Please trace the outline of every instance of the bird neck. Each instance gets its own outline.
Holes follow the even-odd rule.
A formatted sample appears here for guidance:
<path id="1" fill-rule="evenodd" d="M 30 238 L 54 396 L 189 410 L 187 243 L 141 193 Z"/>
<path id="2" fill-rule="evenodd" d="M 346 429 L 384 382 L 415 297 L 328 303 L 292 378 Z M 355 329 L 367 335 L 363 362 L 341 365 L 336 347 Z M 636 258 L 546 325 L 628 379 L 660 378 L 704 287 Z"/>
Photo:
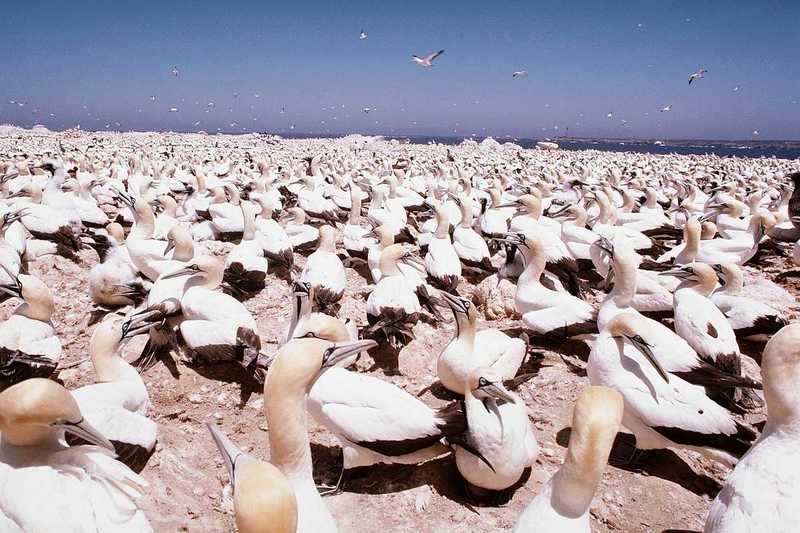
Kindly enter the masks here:
<path id="1" fill-rule="evenodd" d="M 613 266 L 614 272 L 614 286 L 610 294 L 618 306 L 630 306 L 632 300 L 636 293 L 637 287 L 637 268 L 628 261 L 615 261 Z"/>
<path id="2" fill-rule="evenodd" d="M 293 294 L 293 309 L 287 339 L 291 339 L 299 323 L 311 314 L 311 301 L 309 297 L 299 294 Z"/>
<path id="3" fill-rule="evenodd" d="M 449 238 L 449 221 L 445 213 L 442 210 L 438 209 L 436 210 L 437 228 L 434 237 L 438 239 L 444 239 Z"/>
<path id="4" fill-rule="evenodd" d="M 175 240 L 172 259 L 176 261 L 189 262 L 194 256 L 194 252 L 193 241 L 188 238 L 180 238 Z"/>
<path id="5" fill-rule="evenodd" d="M 545 258 L 541 250 L 533 250 L 529 248 L 525 248 L 524 255 L 526 267 L 521 275 L 520 274 L 518 288 L 520 284 L 535 283 L 540 281 L 540 278 L 545 268 Z"/>
<path id="6" fill-rule="evenodd" d="M 307 430 L 306 391 L 296 383 L 285 383 L 281 390 L 266 394 L 265 408 L 269 432 L 270 453 L 271 461 L 277 467 L 289 478 L 299 479 L 304 481 L 313 480 L 312 458 Z M 268 382 L 267 389 L 271 388 L 269 378 L 281 376 L 268 376 Z"/>
<path id="7" fill-rule="evenodd" d="M 90 354 L 96 377 L 96 381 L 100 383 L 130 381 L 141 382 L 141 378 L 136 369 L 121 357 L 116 354 L 116 350 L 117 346 L 110 345 L 93 338 L 90 344 Z"/>
<path id="8" fill-rule="evenodd" d="M 606 462 L 606 458 L 596 454 L 590 454 L 581 461 L 573 451 L 569 448 L 564 462 L 553 478 L 552 487 L 552 506 L 559 514 L 572 518 L 577 518 L 586 513 L 590 505 L 597 487 L 601 479 Z"/>
<path id="9" fill-rule="evenodd" d="M 52 316 L 54 309 L 53 301 L 48 302 L 44 301 L 25 301 L 17 307 L 13 314 L 21 315 L 32 320 L 44 322 L 49 322 Z"/>
<path id="10" fill-rule="evenodd" d="M 356 197 L 355 195 L 351 195 L 351 207 L 348 220 L 350 224 L 354 225 L 358 225 L 360 220 L 361 212 L 361 201 L 360 197 Z"/>
<path id="11" fill-rule="evenodd" d="M 149 209 L 141 213 L 134 211 L 134 226 L 128 235 L 128 239 L 135 240 L 145 240 L 152 239 L 155 230 L 153 210 Z"/>
<path id="12" fill-rule="evenodd" d="M 455 313 L 455 317 L 456 329 L 454 338 L 464 343 L 471 355 L 476 333 L 474 324 L 470 322 L 469 318 L 466 314 L 458 312 L 460 313 Z"/>
<path id="13" fill-rule="evenodd" d="M 243 232 L 242 241 L 250 241 L 254 240 L 255 236 L 255 214 L 249 209 L 243 209 Z"/>

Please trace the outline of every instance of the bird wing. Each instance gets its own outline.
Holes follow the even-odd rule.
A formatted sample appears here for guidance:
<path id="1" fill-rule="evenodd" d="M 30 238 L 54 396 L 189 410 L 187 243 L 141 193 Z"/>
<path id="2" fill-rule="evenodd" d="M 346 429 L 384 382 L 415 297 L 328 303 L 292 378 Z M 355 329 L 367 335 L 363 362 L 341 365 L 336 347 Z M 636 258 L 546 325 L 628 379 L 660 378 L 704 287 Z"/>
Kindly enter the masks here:
<path id="1" fill-rule="evenodd" d="M 436 52 L 432 53 L 424 59 L 426 60 L 430 62 L 431 62 L 437 58 L 442 54 L 443 54 L 445 50 L 443 49 Z"/>
<path id="2" fill-rule="evenodd" d="M 403 448 L 402 442 L 409 446 L 413 440 L 432 438 L 434 443 L 441 436 L 436 424 L 435 412 L 419 400 L 395 385 L 373 377 L 354 373 L 341 368 L 335 368 L 326 372 L 315 384 L 309 394 L 309 400 L 318 404 L 322 414 L 334 432 L 357 444 L 373 449 L 369 443 L 396 443 L 399 450 Z M 402 453 L 414 451 L 407 448 Z"/>

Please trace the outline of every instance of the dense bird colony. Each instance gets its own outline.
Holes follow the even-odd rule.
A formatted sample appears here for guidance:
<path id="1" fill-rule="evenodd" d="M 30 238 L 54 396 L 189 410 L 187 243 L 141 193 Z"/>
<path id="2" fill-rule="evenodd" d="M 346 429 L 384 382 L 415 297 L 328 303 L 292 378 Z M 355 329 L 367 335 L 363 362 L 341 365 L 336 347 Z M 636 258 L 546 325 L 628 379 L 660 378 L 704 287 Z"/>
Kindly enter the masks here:
<path id="1" fill-rule="evenodd" d="M 0 137 L 0 532 L 278 531 L 657 531 L 668 529 L 719 531 L 800 531 L 800 472 L 792 467 L 800 439 L 800 325 L 794 324 L 800 251 L 800 165 L 797 161 L 559 150 L 556 145 L 531 150 L 487 140 L 454 146 L 406 144 L 374 137 L 286 140 L 274 136 L 26 131 L 10 128 Z M 428 68 L 440 52 L 414 60 Z"/>

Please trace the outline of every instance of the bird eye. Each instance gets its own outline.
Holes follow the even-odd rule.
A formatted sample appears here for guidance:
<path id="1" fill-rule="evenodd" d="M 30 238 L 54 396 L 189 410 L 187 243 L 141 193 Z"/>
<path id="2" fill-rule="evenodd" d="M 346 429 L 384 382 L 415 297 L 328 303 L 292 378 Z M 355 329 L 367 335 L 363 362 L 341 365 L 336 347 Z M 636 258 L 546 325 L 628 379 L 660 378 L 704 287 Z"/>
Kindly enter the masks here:
<path id="1" fill-rule="evenodd" d="M 468 310 L 470 307 L 470 302 L 466 300 L 465 299 L 463 303 L 465 310 Z"/>
<path id="2" fill-rule="evenodd" d="M 478 381 L 479 388 L 480 387 L 484 387 L 490 384 L 489 383 L 484 377 L 480 377 Z"/>

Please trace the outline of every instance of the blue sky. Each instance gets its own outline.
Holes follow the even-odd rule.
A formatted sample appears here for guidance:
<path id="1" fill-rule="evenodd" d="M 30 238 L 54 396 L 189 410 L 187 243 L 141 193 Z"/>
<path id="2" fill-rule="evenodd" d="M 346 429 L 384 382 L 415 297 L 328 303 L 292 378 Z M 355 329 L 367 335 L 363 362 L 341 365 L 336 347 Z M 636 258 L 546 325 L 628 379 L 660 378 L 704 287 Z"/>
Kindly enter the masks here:
<path id="1" fill-rule="evenodd" d="M 662 138 L 800 139 L 800 1 L 698 1 L 446 2 L 259 2 L 141 1 L 28 1 L 5 7 L 0 23 L 4 51 L 0 56 L 0 121 L 28 125 L 39 122 L 58 129 L 79 124 L 85 129 L 128 129 L 252 131 L 341 132 L 420 134 L 541 136 L 569 135 Z M 446 51 L 429 70 L 411 63 L 410 54 L 422 55 L 443 47 Z M 688 86 L 688 75 L 702 66 L 709 70 L 706 77 Z M 524 68 L 529 75 L 512 80 L 511 72 Z M 361 28 L 370 35 L 364 41 L 357 39 Z M 658 111 L 671 103 L 671 112 Z M 362 107 L 377 109 L 365 115 Z"/>

